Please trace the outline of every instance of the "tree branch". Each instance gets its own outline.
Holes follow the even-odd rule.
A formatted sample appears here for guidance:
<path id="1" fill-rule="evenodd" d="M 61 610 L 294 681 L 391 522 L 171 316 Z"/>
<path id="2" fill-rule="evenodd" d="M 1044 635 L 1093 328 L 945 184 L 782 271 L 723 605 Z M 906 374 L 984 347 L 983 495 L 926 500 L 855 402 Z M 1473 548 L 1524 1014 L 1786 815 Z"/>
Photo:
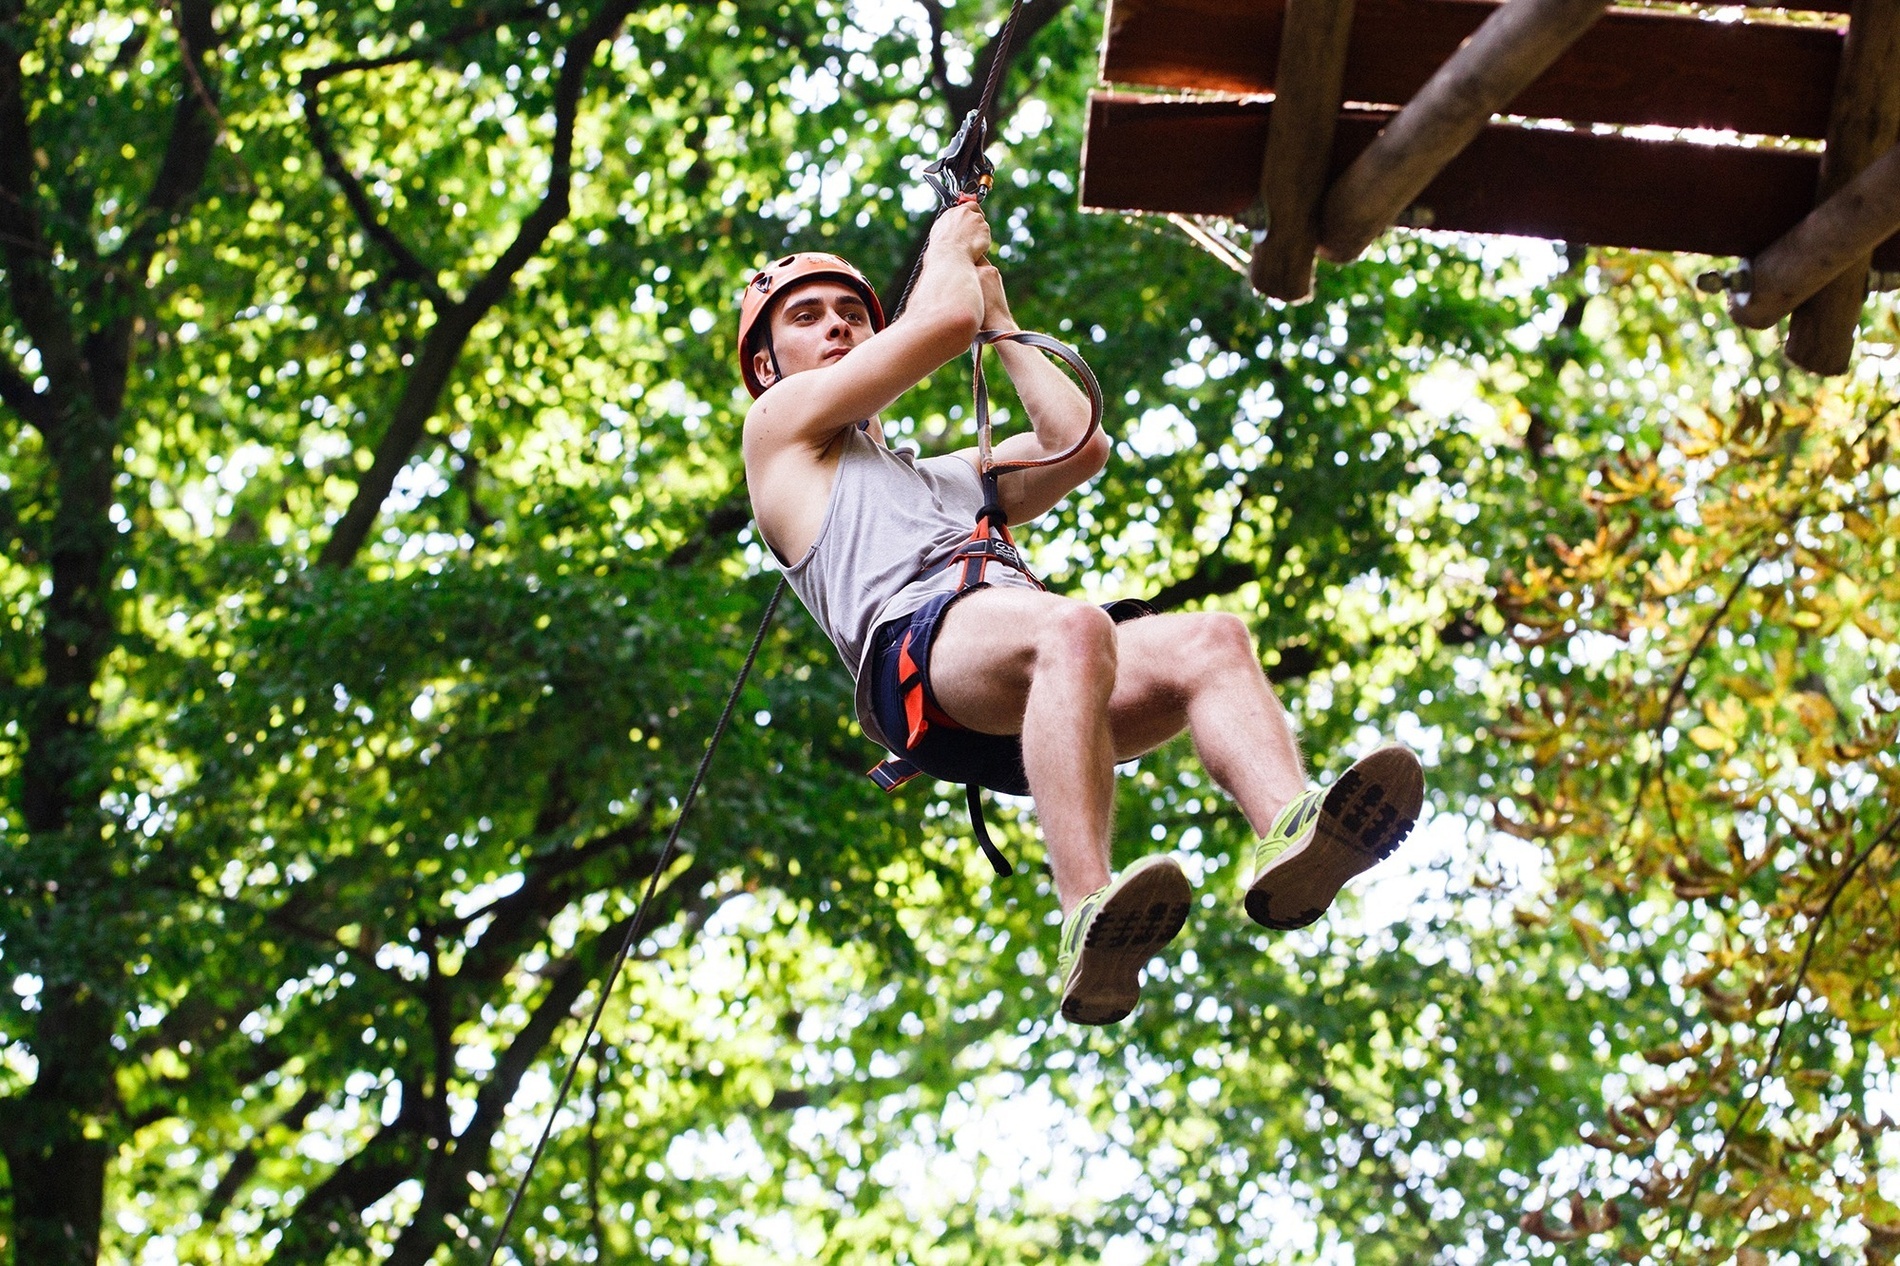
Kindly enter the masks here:
<path id="1" fill-rule="evenodd" d="M 47 437 L 56 423 L 56 414 L 49 394 L 37 391 L 10 363 L 0 362 L 0 402 L 8 406 L 23 420 Z"/>
<path id="2" fill-rule="evenodd" d="M 939 0 L 924 0 L 931 33 L 930 48 L 931 79 L 946 101 L 951 100 L 957 90 L 949 78 L 944 46 L 947 33 L 943 6 Z"/>
<path id="3" fill-rule="evenodd" d="M 214 26 L 211 0 L 180 0 L 175 13 L 180 52 L 181 82 L 163 157 L 120 250 L 99 261 L 87 286 L 87 308 L 104 313 L 107 318 L 86 335 L 82 345 L 91 380 L 91 394 L 101 415 L 115 419 L 123 406 L 148 269 L 163 237 L 176 226 L 201 189 L 218 136 L 217 98 L 212 56 L 222 40 Z"/>
<path id="4" fill-rule="evenodd" d="M 999 39 L 1003 28 L 999 28 L 999 37 L 990 39 L 974 64 L 969 83 L 950 87 L 946 94 L 946 102 L 953 114 L 949 124 L 953 131 L 963 116 L 978 105 L 993 64 L 1004 52 Z M 1018 15 L 1015 36 L 1008 50 L 1009 60 L 1002 65 L 1000 72 L 1005 77 L 1024 48 L 1067 7 L 1067 0 L 1056 0 L 1052 3 L 1025 6 Z M 1001 130 L 999 117 L 992 135 Z M 1012 111 L 1004 110 L 998 113 L 1005 118 Z"/>
<path id="5" fill-rule="evenodd" d="M 523 933 L 538 935 L 545 922 L 574 899 L 569 885 L 563 881 L 588 864 L 615 851 L 651 839 L 652 800 L 636 820 L 603 835 L 578 848 L 566 848 L 536 857 L 524 870 L 523 882 L 520 888 L 460 921 L 463 925 L 487 914 L 492 922 L 465 954 L 458 978 L 469 980 L 494 980 L 505 974 L 516 958 Z M 635 871 L 631 857 L 624 869 L 629 875 Z"/>
<path id="6" fill-rule="evenodd" d="M 555 94 L 556 126 L 548 188 L 540 204 L 526 217 L 513 241 L 461 301 L 450 304 L 430 330 L 387 429 L 349 507 L 318 557 L 320 567 L 346 567 L 361 549 L 397 477 L 419 446 L 468 337 L 481 319 L 506 294 L 518 270 L 537 254 L 552 229 L 569 213 L 575 119 L 589 68 L 601 44 L 611 39 L 641 0 L 611 0 L 566 44 Z"/>
<path id="7" fill-rule="evenodd" d="M 198 192 L 217 138 L 219 99 L 216 82 L 211 75 L 213 54 L 224 41 L 214 26 L 211 0 L 179 0 L 174 11 L 180 47 L 183 80 L 164 157 L 140 212 L 140 224 L 129 234 L 122 252 L 136 264 L 148 261 L 159 234 L 173 226 Z"/>
<path id="8" fill-rule="evenodd" d="M 267 1130 L 259 1131 L 250 1145 L 238 1151 L 199 1211 L 199 1225 L 213 1232 L 238 1192 L 258 1168 L 261 1158 L 261 1144 Z M 323 1095 L 314 1089 L 305 1092 L 270 1128 L 279 1127 L 293 1131 L 300 1130 L 308 1117 L 323 1101 Z"/>
<path id="9" fill-rule="evenodd" d="M 36 206 L 38 193 L 34 162 L 35 147 L 25 104 L 22 53 L 35 44 L 32 28 L 22 19 L 20 0 L 0 2 L 0 249 L 4 250 L 7 283 L 12 309 L 41 357 L 42 368 L 51 383 L 51 400 L 38 427 L 50 443 L 57 445 L 69 412 L 90 403 L 86 367 L 69 309 L 61 295 L 50 266 L 54 253 L 44 238 Z"/>
<path id="10" fill-rule="evenodd" d="M 1900 815 L 1889 819 L 1872 841 L 1853 855 L 1831 886 L 1819 911 L 1811 919 L 1803 952 L 1794 978 L 1788 982 L 1781 1001 L 1781 1012 L 1767 1053 L 1749 1087 L 1738 1078 L 1733 1092 L 1741 1098 L 1741 1106 L 1732 1120 L 1724 1125 L 1718 1147 L 1706 1160 L 1697 1162 L 1686 1198 L 1676 1202 L 1683 1215 L 1672 1228 L 1676 1236 L 1671 1261 L 1678 1260 L 1690 1229 L 1689 1218 L 1698 1201 L 1708 1176 L 1720 1168 L 1750 1112 L 1761 1102 L 1760 1093 L 1775 1070 L 1790 1023 L 1799 1015 L 1798 998 L 1807 978 L 1820 937 L 1833 916 L 1834 905 L 1865 862 L 1900 833 Z"/>
<path id="11" fill-rule="evenodd" d="M 450 300 L 438 281 L 432 268 L 422 262 L 380 217 L 358 178 L 349 170 L 335 146 L 320 110 L 321 84 L 326 76 L 320 71 L 305 71 L 299 79 L 307 130 L 325 172 L 337 184 L 366 236 L 390 256 L 394 263 L 393 276 L 418 284 L 437 308 L 448 306 Z M 380 59 L 392 63 L 404 58 Z"/>
<path id="12" fill-rule="evenodd" d="M 385 250 L 396 263 L 395 277 L 418 283 L 438 309 L 453 302 L 438 282 L 434 269 L 425 264 L 378 215 L 360 180 L 348 169 L 334 143 L 320 109 L 320 88 L 332 78 L 416 62 L 514 21 L 547 16 L 547 3 L 531 3 L 507 9 L 479 12 L 470 21 L 436 38 L 417 40 L 399 52 L 380 57 L 333 62 L 301 72 L 298 80 L 307 127 L 325 172 L 339 186 L 365 234 Z"/>
<path id="13" fill-rule="evenodd" d="M 400 1236 L 388 1260 L 391 1266 L 425 1266 L 448 1236 L 447 1218 L 466 1210 L 470 1199 L 469 1173 L 489 1163 L 495 1135 L 525 1073 L 541 1055 L 589 982 L 599 978 L 627 935 L 633 916 L 611 925 L 592 940 L 585 951 L 571 957 L 556 974 L 543 1001 L 497 1063 L 495 1073 L 478 1094 L 476 1112 L 451 1147 L 439 1149 L 431 1156 L 419 1209 Z M 684 914 L 682 942 L 690 941 L 709 915 L 732 894 L 708 896 L 703 892 L 711 872 L 691 866 L 667 887 L 668 894 L 686 893 L 679 902 Z M 600 978 L 598 988 L 610 989 L 613 982 Z M 578 1060 L 586 1052 L 577 1050 L 572 1058 Z M 656 919 L 652 927 L 665 925 Z"/>

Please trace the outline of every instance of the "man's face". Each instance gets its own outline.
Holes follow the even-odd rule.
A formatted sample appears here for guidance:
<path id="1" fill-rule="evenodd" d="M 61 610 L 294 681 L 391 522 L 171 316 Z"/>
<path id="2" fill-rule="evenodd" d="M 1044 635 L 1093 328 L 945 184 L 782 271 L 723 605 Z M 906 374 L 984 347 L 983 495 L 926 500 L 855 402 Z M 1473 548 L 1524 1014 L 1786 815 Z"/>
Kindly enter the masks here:
<path id="1" fill-rule="evenodd" d="M 794 286 L 774 305 L 770 319 L 771 343 L 778 371 L 785 376 L 834 363 L 873 333 L 870 310 L 855 290 L 842 283 L 821 279 Z M 754 373 L 768 386 L 774 382 L 772 356 L 762 349 L 754 353 Z"/>

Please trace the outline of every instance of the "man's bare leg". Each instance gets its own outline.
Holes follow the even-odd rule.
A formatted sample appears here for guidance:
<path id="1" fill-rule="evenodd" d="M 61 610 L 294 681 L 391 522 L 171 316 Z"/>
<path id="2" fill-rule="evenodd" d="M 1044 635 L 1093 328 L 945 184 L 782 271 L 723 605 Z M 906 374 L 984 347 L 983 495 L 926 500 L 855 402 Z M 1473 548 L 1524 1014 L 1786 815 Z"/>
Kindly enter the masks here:
<path id="1" fill-rule="evenodd" d="M 1238 617 L 1222 613 L 1190 613 L 1141 618 L 1118 626 L 1120 667 L 1109 711 L 1119 760 L 1146 753 L 1187 728 L 1208 775 L 1234 798 L 1257 835 L 1266 832 L 1282 809 L 1307 786 L 1298 746 L 1287 716 L 1261 670 L 1249 631 Z"/>
<path id="2" fill-rule="evenodd" d="M 1209 613 L 1143 619 L 1121 626 L 1123 664 L 1110 714 L 1121 756 L 1136 754 L 1188 726 L 1209 774 L 1239 802 L 1258 839 L 1242 859 L 1243 902 L 1250 917 L 1271 929 L 1305 927 L 1323 914 L 1344 884 L 1388 855 L 1409 831 L 1422 803 L 1422 776 L 1415 756 L 1401 747 L 1386 747 L 1365 756 L 1323 792 L 1308 789 L 1290 727 L 1260 670 L 1249 634 L 1234 617 Z"/>
<path id="3" fill-rule="evenodd" d="M 997 733 L 1020 732 L 1026 774 L 1036 802 L 1064 916 L 1057 957 L 1061 1014 L 1078 1024 L 1113 1024 L 1138 1004 L 1143 967 L 1179 932 L 1191 907 L 1191 887 L 1177 859 L 1167 853 L 1138 860 L 1111 884 L 1109 865 L 1115 753 L 1108 716 L 1118 674 L 1117 633 L 1106 613 L 1090 605 L 1039 593 L 1011 590 L 978 590 L 951 608 L 931 650 L 929 674 L 938 703 L 962 725 Z"/>
<path id="4" fill-rule="evenodd" d="M 1022 589 L 987 589 L 968 595 L 949 610 L 931 651 L 930 680 L 939 705 L 961 724 L 986 733 L 1022 734 L 1025 769 L 1043 830 L 1060 903 L 1066 915 L 1088 894 L 1108 883 L 1115 755 L 1109 723 L 1109 704 L 1118 676 L 1116 627 L 1098 607 Z"/>

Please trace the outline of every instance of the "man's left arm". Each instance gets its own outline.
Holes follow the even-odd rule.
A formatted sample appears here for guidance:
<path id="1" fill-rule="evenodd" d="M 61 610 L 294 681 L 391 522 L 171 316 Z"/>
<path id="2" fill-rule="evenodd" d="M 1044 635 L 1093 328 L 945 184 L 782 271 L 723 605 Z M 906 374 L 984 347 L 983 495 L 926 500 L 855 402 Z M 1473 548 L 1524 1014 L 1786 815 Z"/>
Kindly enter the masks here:
<path id="1" fill-rule="evenodd" d="M 994 345 L 1028 415 L 1032 430 L 1006 437 L 992 449 L 993 460 L 1002 463 L 1058 457 L 1076 444 L 1088 426 L 1090 410 L 1087 396 L 1062 368 L 1040 351 L 1007 340 Z M 998 485 L 1011 523 L 1027 522 L 1044 514 L 1070 492 L 1090 480 L 1104 468 L 1111 445 L 1105 433 L 1098 431 L 1076 455 L 1055 465 L 1004 475 Z M 999 271 L 990 263 L 978 266 L 985 302 L 983 329 L 1019 330 L 1009 310 Z"/>

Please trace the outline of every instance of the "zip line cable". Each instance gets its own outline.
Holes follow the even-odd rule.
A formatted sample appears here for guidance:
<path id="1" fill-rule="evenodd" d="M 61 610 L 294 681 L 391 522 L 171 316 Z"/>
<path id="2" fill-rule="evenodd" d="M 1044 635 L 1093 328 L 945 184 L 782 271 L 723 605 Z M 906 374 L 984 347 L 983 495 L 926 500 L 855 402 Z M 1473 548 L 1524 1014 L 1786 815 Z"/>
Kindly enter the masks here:
<path id="1" fill-rule="evenodd" d="M 717 748 L 735 710 L 739 698 L 760 651 L 764 639 L 788 583 L 783 574 L 765 608 L 749 650 L 704 751 L 698 767 L 666 839 L 644 893 L 626 930 L 601 988 L 579 1049 L 568 1063 L 553 1104 L 485 1260 L 493 1266 L 507 1238 L 528 1185 L 552 1133 L 554 1123 L 568 1095 L 581 1062 L 589 1052 L 617 980 L 641 930 L 661 877 L 672 862 L 680 832 L 698 796 Z"/>
<path id="2" fill-rule="evenodd" d="M 997 51 L 992 58 L 979 104 L 967 113 L 942 156 L 921 170 L 921 177 L 939 196 L 937 215 L 967 201 L 982 202 L 992 186 L 994 167 L 986 155 L 992 113 L 1004 71 L 1014 55 L 1018 18 L 1030 0 L 1012 0 L 1010 10 L 992 45 Z M 920 249 L 890 318 L 893 322 L 901 316 L 921 271 L 924 254 Z"/>

